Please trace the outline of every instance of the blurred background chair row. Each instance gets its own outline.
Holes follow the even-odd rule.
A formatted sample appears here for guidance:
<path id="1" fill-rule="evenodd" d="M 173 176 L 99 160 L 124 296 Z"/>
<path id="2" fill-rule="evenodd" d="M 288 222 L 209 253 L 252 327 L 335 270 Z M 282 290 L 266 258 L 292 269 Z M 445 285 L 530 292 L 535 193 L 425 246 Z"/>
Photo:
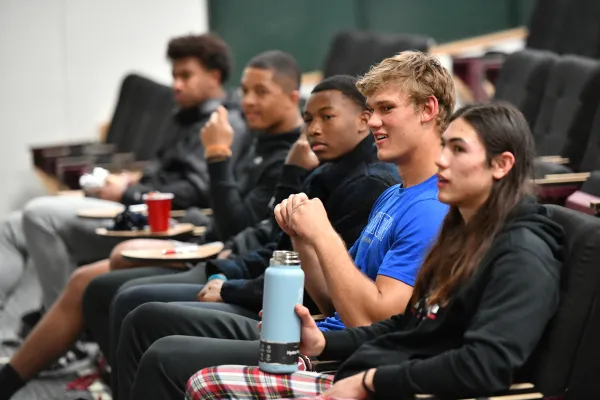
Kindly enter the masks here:
<path id="1" fill-rule="evenodd" d="M 304 95 L 323 77 L 339 74 L 362 75 L 373 64 L 404 50 L 415 50 L 437 54 L 454 73 L 459 87 L 464 89 L 462 102 L 496 100 L 512 102 L 524 113 L 531 126 L 539 158 L 535 168 L 535 177 L 540 188 L 540 199 L 562 205 L 570 195 L 581 189 L 590 194 L 600 193 L 600 181 L 596 183 L 596 174 L 588 174 L 600 168 L 600 64 L 595 57 L 600 56 L 600 4 L 592 0 L 541 0 L 535 5 L 528 27 L 440 45 L 430 36 L 407 34 L 386 34 L 356 30 L 343 30 L 334 35 L 323 63 L 323 71 L 313 71 L 304 75 Z M 123 79 L 114 113 L 109 125 L 98 141 L 32 148 L 34 164 L 50 192 L 56 192 L 61 189 L 79 189 L 79 176 L 97 166 L 102 166 L 112 171 L 121 169 L 138 170 L 163 146 L 170 133 L 170 118 L 174 105 L 170 88 L 133 73 Z M 525 48 L 509 54 L 493 51 L 504 40 L 522 40 Z M 239 101 L 235 87 L 230 92 L 232 102 Z M 589 203 L 585 208 L 588 213 L 595 213 Z M 480 55 L 465 57 L 460 55 L 471 52 Z M 486 85 L 492 85 L 493 90 L 485 90 Z"/>

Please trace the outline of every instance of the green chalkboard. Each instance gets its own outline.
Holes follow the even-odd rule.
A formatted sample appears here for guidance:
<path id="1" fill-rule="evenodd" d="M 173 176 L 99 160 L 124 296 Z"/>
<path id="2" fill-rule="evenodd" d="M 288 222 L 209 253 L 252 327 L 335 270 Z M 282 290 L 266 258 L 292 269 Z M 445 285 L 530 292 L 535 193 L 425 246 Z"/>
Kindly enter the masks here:
<path id="1" fill-rule="evenodd" d="M 297 58 L 303 71 L 321 69 L 332 35 L 339 30 L 352 28 L 369 30 L 378 32 L 417 33 L 431 36 L 436 42 L 440 43 L 511 28 L 527 24 L 535 0 L 208 0 L 210 29 L 221 35 L 232 47 L 236 60 L 236 69 L 231 84 L 236 84 L 244 64 L 255 54 L 270 49 L 278 49 L 290 52 Z"/>
<path id="2" fill-rule="evenodd" d="M 245 63 L 256 54 L 266 50 L 277 49 L 289 52 L 297 58 L 303 71 L 320 69 L 330 41 L 333 34 L 341 29 L 347 29 L 356 27 L 357 1 L 350 0 L 209 0 L 209 16 L 210 28 L 230 44 L 234 53 L 236 68 L 231 84 L 236 84 Z"/>

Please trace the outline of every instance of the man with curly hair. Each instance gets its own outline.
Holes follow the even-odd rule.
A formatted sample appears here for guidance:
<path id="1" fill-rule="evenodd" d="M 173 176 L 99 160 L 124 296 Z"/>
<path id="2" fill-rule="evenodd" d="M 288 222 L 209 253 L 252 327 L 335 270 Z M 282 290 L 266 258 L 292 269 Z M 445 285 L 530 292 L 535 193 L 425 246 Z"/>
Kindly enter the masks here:
<path id="1" fill-rule="evenodd" d="M 209 204 L 209 181 L 204 152 L 199 133 L 219 106 L 226 104 L 226 92 L 223 86 L 231 74 L 232 58 L 228 45 L 215 34 L 179 36 L 168 43 L 167 56 L 171 63 L 173 76 L 172 86 L 176 107 L 162 137 L 166 138 L 155 158 L 139 179 L 128 173 L 109 175 L 104 186 L 92 197 L 41 197 L 28 202 L 22 211 L 12 212 L 0 225 L 0 308 L 17 285 L 27 262 L 30 261 L 36 270 L 42 287 L 43 308 L 48 309 L 55 301 L 77 265 L 106 258 L 117 242 L 95 236 L 95 228 L 104 225 L 108 221 L 81 220 L 75 215 L 80 209 L 114 208 L 119 206 L 142 203 L 143 194 L 153 191 L 171 192 L 175 195 L 174 208 L 185 209 L 193 206 L 206 208 Z M 233 131 L 232 164 L 237 165 L 243 150 L 249 145 L 249 136 L 240 108 L 228 106 L 228 121 Z M 23 337 L 39 317 L 40 312 L 29 314 L 30 320 L 20 329 Z"/>

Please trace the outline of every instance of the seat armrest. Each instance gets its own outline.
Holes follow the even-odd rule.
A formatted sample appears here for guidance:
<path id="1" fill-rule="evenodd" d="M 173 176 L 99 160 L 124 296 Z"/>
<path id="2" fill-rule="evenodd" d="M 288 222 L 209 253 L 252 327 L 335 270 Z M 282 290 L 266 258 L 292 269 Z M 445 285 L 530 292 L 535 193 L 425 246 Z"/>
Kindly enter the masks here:
<path id="1" fill-rule="evenodd" d="M 559 156 L 541 156 L 536 159 L 542 162 L 556 164 L 562 164 L 560 165 L 568 164 L 570 163 L 570 159 Z"/>
<path id="2" fill-rule="evenodd" d="M 486 399 L 493 400 L 524 400 L 543 399 L 544 397 L 543 393 L 534 392 L 535 388 L 533 384 L 529 383 L 519 383 L 511 386 L 506 393 L 490 397 L 486 397 Z M 417 399 L 436 399 L 436 397 L 432 395 L 426 394 L 418 394 L 414 397 Z M 464 400 L 478 400 L 474 398 L 470 398 L 468 399 L 461 399 Z"/>
<path id="3" fill-rule="evenodd" d="M 547 185 L 561 184 L 570 183 L 580 183 L 584 182 L 589 178 L 590 174 L 588 171 L 583 173 L 577 173 L 555 174 L 551 174 L 547 175 L 543 178 L 533 180 L 533 183 L 540 186 Z"/>
<path id="4" fill-rule="evenodd" d="M 524 26 L 512 29 L 506 30 L 446 43 L 431 47 L 429 53 L 435 55 L 446 55 L 454 57 L 461 56 L 475 52 L 479 52 L 484 53 L 488 48 L 493 47 L 501 43 L 519 41 L 524 41 L 527 37 L 528 31 Z"/>
<path id="5" fill-rule="evenodd" d="M 323 73 L 320 71 L 312 71 L 304 73 L 303 73 L 301 77 L 301 85 L 307 85 L 314 86 L 318 84 L 323 78 Z"/>

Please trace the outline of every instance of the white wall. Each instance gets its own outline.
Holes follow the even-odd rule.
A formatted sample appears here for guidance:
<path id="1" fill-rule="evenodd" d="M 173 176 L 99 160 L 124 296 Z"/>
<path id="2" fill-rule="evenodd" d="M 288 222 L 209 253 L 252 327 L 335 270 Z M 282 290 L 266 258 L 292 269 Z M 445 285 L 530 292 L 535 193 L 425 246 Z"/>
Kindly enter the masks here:
<path id="1" fill-rule="evenodd" d="M 29 146 L 39 144 L 95 138 L 100 124 L 110 119 L 121 79 L 127 72 L 136 71 L 164 83 L 170 82 L 170 68 L 165 56 L 166 45 L 169 38 L 182 34 L 205 32 L 208 28 L 206 0 L 0 0 L 0 185 L 3 194 L 0 198 L 0 216 L 20 207 L 28 198 L 45 193 L 32 169 Z"/>

